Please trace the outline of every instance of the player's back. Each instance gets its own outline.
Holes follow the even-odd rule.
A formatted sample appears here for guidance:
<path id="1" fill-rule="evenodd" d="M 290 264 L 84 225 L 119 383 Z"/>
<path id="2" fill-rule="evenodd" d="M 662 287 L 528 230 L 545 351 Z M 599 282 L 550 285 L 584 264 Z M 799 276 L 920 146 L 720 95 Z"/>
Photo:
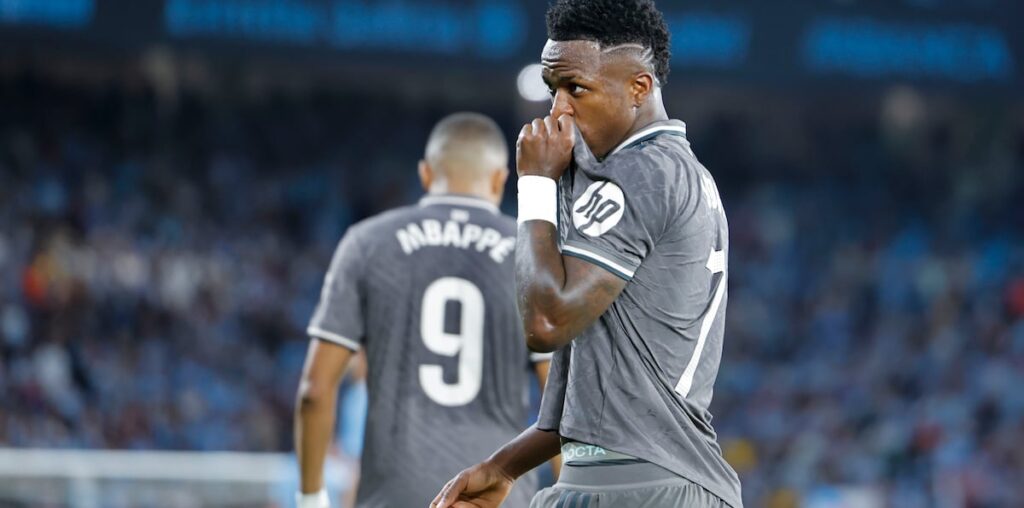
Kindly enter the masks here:
<path id="1" fill-rule="evenodd" d="M 369 409 L 357 505 L 361 508 L 391 508 L 427 505 L 442 485 L 464 467 L 482 460 L 497 446 L 515 437 L 527 423 L 526 397 L 530 368 L 516 305 L 514 278 L 515 221 L 484 200 L 462 196 L 427 196 L 417 205 L 390 211 L 353 226 L 347 234 L 365 261 L 355 269 L 361 287 L 362 341 L 368 360 Z M 505 506 L 527 506 L 532 486 L 529 480 L 518 487 Z"/>

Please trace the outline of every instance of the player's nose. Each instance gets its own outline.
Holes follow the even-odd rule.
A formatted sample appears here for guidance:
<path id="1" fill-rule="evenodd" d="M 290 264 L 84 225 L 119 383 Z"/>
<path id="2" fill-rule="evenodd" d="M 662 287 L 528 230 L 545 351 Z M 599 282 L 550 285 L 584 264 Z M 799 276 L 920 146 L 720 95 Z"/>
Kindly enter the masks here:
<path id="1" fill-rule="evenodd" d="M 549 114 L 554 118 L 558 118 L 564 114 L 573 115 L 574 113 L 569 94 L 563 91 L 559 90 L 555 95 L 552 101 L 552 106 Z"/>

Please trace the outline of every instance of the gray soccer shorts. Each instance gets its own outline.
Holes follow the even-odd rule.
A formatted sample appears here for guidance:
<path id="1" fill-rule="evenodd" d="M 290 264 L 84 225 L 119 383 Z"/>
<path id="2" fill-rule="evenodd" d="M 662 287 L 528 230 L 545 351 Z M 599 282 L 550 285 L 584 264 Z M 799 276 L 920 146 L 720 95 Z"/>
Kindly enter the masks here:
<path id="1" fill-rule="evenodd" d="M 559 480 L 554 486 L 541 490 L 533 499 L 530 508 L 730 508 L 726 503 L 700 486 L 651 463 L 645 462 L 621 465 L 564 465 Z"/>

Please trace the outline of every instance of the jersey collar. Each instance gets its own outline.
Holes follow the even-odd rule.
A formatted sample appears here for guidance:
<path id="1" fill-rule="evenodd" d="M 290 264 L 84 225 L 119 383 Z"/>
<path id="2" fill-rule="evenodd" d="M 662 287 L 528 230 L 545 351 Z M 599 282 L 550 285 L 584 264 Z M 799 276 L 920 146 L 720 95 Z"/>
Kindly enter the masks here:
<path id="1" fill-rule="evenodd" d="M 684 122 L 676 120 L 667 120 L 654 123 L 630 136 L 605 156 L 605 160 L 622 150 L 663 134 L 686 136 L 686 126 Z"/>
<path id="2" fill-rule="evenodd" d="M 422 207 L 436 205 L 443 205 L 481 208 L 496 214 L 499 213 L 498 207 L 486 200 L 473 196 L 450 194 L 439 194 L 435 195 L 427 195 L 420 199 L 419 204 Z"/>

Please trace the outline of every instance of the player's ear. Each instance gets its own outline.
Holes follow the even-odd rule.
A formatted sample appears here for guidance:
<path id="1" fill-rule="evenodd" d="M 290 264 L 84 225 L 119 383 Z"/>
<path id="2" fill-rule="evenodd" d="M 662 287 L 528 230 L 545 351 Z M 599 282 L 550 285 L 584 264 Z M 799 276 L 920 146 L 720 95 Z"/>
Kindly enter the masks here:
<path id="1" fill-rule="evenodd" d="M 433 171 L 429 164 L 426 160 L 420 160 L 418 167 L 418 174 L 424 191 L 429 192 L 434 179 Z"/>
<path id="2" fill-rule="evenodd" d="M 506 182 L 510 171 L 506 168 L 501 168 L 494 171 L 491 176 L 491 190 L 497 204 L 499 205 L 503 197 Z"/>
<path id="3" fill-rule="evenodd" d="M 654 90 L 655 82 L 653 75 L 648 72 L 643 72 L 634 76 L 631 86 L 631 91 L 633 98 L 633 105 L 637 107 L 644 105 Z"/>

